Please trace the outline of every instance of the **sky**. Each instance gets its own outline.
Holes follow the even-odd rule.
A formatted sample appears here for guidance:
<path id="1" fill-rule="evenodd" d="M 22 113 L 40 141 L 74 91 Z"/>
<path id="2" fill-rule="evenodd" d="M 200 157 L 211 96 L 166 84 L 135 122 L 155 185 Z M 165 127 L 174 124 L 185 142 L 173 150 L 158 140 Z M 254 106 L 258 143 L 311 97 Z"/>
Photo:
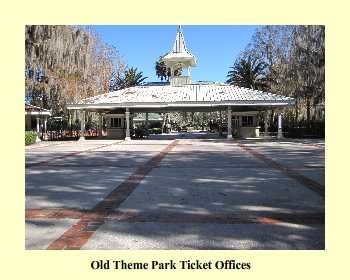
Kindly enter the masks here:
<path id="1" fill-rule="evenodd" d="M 182 30 L 188 51 L 192 53 L 197 59 L 197 67 L 192 68 L 192 81 L 209 81 L 222 82 L 226 81 L 226 75 L 241 51 L 243 51 L 249 42 L 254 32 L 258 26 L 242 26 L 236 25 L 226 26 L 214 25 L 210 26 L 200 25 L 182 25 Z M 155 61 L 159 59 L 159 56 L 163 55 L 172 49 L 175 40 L 177 25 L 156 25 L 130 26 L 124 25 L 104 26 L 100 25 L 98 26 L 92 26 L 100 35 L 102 40 L 107 43 L 114 46 L 118 50 L 120 55 L 126 60 L 128 67 L 137 67 L 148 79 L 144 82 L 151 82 L 160 81 L 155 72 Z"/>

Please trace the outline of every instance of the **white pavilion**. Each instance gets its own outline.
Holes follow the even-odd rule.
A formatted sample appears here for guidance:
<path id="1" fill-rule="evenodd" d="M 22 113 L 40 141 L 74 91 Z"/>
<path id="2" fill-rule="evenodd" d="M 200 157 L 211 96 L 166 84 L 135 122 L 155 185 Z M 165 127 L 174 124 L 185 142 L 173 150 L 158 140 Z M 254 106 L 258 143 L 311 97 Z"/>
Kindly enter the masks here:
<path id="1" fill-rule="evenodd" d="M 99 112 L 99 125 L 100 135 L 102 135 L 103 117 L 107 126 L 107 137 L 130 140 L 130 129 L 133 117 L 137 113 L 182 111 L 189 112 L 227 111 L 227 138 L 232 138 L 232 133 L 234 129 L 240 137 L 259 137 L 259 129 L 257 121 L 257 114 L 273 109 L 275 110 L 294 105 L 294 99 L 284 96 L 221 83 L 191 82 L 191 67 L 196 67 L 197 59 L 187 50 L 183 33 L 180 27 L 178 27 L 173 49 L 162 58 L 166 66 L 170 68 L 171 75 L 168 83 L 153 83 L 127 88 L 81 100 L 79 103 L 67 105 L 68 110 L 78 110 L 81 123 L 81 136 L 85 131 L 85 112 Z M 282 138 L 282 112 L 278 113 L 278 138 Z M 187 75 L 175 76 L 175 69 L 187 70 Z M 267 117 L 265 117 L 265 132 L 267 132 Z M 83 135 L 79 139 L 84 140 Z"/>

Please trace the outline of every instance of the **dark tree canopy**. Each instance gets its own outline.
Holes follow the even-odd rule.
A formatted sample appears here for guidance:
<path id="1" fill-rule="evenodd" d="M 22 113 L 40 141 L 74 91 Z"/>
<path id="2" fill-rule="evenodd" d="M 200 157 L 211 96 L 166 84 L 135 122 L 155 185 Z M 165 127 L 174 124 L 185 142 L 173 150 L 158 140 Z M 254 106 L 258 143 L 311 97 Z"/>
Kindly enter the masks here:
<path id="1" fill-rule="evenodd" d="M 325 30 L 324 26 L 264 26 L 257 29 L 245 51 L 240 56 L 236 61 L 234 65 L 228 73 L 228 83 L 236 83 L 241 86 L 256 85 L 255 80 L 259 83 L 263 80 L 264 89 L 271 92 L 292 97 L 296 100 L 296 104 L 293 109 L 285 110 L 292 122 L 297 123 L 305 121 L 309 127 L 311 121 L 316 120 L 322 120 L 324 117 L 320 110 L 323 110 L 325 99 Z"/>
<path id="2" fill-rule="evenodd" d="M 113 71 L 117 72 L 124 71 L 123 63 L 116 49 L 104 43 L 93 30 L 85 28 L 73 26 L 37 25 L 28 25 L 25 29 L 25 82 L 26 100 L 31 103 L 52 110 L 55 115 L 62 114 L 65 109 L 65 103 L 74 102 L 86 97 L 97 95 L 108 91 L 110 77 Z"/>
<path id="3" fill-rule="evenodd" d="M 116 73 L 112 79 L 111 91 L 112 90 L 117 90 L 129 87 L 136 86 L 143 84 L 144 80 L 148 78 L 149 77 L 144 77 L 142 71 L 138 71 L 138 70 L 139 69 L 131 67 L 133 68 L 128 69 L 122 74 Z"/>
<path id="4" fill-rule="evenodd" d="M 266 65 L 264 62 L 260 61 L 256 58 L 253 58 L 249 55 L 248 58 L 242 58 L 236 61 L 234 65 L 228 73 L 227 78 L 228 78 L 227 83 L 239 86 L 253 89 L 262 90 L 266 88 L 266 78 L 265 71 Z"/>

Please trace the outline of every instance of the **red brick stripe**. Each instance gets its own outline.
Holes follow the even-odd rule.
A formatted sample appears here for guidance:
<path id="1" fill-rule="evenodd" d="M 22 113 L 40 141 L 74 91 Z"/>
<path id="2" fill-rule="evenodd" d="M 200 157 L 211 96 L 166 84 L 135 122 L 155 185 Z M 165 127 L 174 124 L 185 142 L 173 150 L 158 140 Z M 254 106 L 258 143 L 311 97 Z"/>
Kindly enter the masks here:
<path id="1" fill-rule="evenodd" d="M 34 150 L 47 147 L 56 146 L 68 143 L 72 143 L 74 141 L 62 141 L 64 142 L 54 144 L 44 145 L 40 145 L 32 147 L 26 147 L 26 149 L 24 150 L 29 151 Z"/>
<path id="2" fill-rule="evenodd" d="M 245 145 L 241 143 L 238 143 L 238 146 L 252 155 L 265 163 L 269 166 L 282 172 L 289 177 L 297 181 L 306 187 L 320 195 L 320 196 L 324 198 L 325 197 L 325 193 L 324 186 L 316 181 L 309 178 L 292 169 L 288 168 L 288 167 L 281 164 L 264 155 L 256 150 Z"/>
<path id="3" fill-rule="evenodd" d="M 145 212 L 119 211 L 109 213 L 108 217 L 101 216 L 101 212 L 90 210 L 68 209 L 26 209 L 26 219 L 40 219 L 44 218 L 49 219 L 67 218 L 74 219 L 81 219 L 84 215 L 89 218 L 99 220 L 103 218 L 107 220 L 115 220 L 121 222 L 142 222 L 171 223 L 203 223 L 226 224 L 254 224 L 258 223 L 265 224 L 292 223 L 299 224 L 324 224 L 324 213 L 294 213 L 290 214 L 282 213 L 272 213 L 265 216 L 253 215 L 249 213 L 221 214 L 210 214 L 188 213 Z"/>
<path id="4" fill-rule="evenodd" d="M 158 166 L 163 157 L 177 145 L 178 139 L 172 142 L 159 153 L 146 163 L 140 167 L 122 183 L 118 186 L 90 211 L 91 213 L 84 214 L 78 222 L 70 228 L 60 237 L 49 245 L 47 249 L 59 250 L 66 249 L 80 249 L 104 222 L 108 215 L 124 201 L 136 188 L 144 178 L 153 168 Z"/>
<path id="5" fill-rule="evenodd" d="M 152 213 L 122 212 L 118 211 L 111 213 L 108 217 L 108 219 L 126 222 L 145 222 L 168 223 L 199 223 L 234 224 L 252 224 L 261 223 L 266 224 L 285 223 L 308 224 L 324 224 L 324 213 L 304 213 L 300 214 L 296 213 L 292 214 L 271 214 L 267 217 L 263 216 L 253 215 L 246 213 L 224 214 L 200 214 L 178 213 Z"/>
<path id="6" fill-rule="evenodd" d="M 42 209 L 36 208 L 34 209 L 26 209 L 25 211 L 25 215 L 26 219 L 39 219 L 43 218 L 48 219 L 52 218 L 57 219 L 61 218 L 80 219 L 84 214 L 88 213 L 88 210 L 78 209 L 53 208 Z"/>
<path id="7" fill-rule="evenodd" d="M 109 146 L 111 146 L 125 141 L 123 140 L 115 142 L 107 144 L 106 144 L 96 147 L 90 148 L 85 150 L 77 151 L 67 154 L 56 157 L 52 159 L 47 160 L 33 163 L 26 164 L 25 166 L 26 168 L 34 166 L 43 165 L 50 163 L 50 162 L 58 160 L 75 155 L 83 153 L 86 153 Z"/>

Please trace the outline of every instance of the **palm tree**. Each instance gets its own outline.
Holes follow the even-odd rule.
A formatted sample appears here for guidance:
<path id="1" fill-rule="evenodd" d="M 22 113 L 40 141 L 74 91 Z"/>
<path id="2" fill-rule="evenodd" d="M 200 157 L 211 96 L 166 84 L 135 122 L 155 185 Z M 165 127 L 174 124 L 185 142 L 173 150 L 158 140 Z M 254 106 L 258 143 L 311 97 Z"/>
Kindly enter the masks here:
<path id="1" fill-rule="evenodd" d="M 156 63 L 155 68 L 157 77 L 161 79 L 161 81 L 166 80 L 168 80 L 170 75 L 170 69 L 168 69 L 163 61 L 161 61 L 161 56 L 157 62 L 156 60 Z"/>
<path id="2" fill-rule="evenodd" d="M 117 75 L 114 79 L 114 90 L 121 89 L 134 86 L 141 85 L 145 79 L 149 78 L 148 77 L 144 77 L 142 71 L 138 72 L 138 68 L 131 68 L 126 70 L 122 76 L 121 75 Z"/>
<path id="3" fill-rule="evenodd" d="M 235 62 L 234 66 L 229 68 L 233 69 L 228 72 L 227 77 L 228 78 L 226 82 L 230 84 L 253 89 L 260 90 L 266 89 L 267 85 L 267 79 L 265 74 L 266 64 L 262 62 L 257 59 L 253 59 L 250 55 L 248 58 L 241 58 Z"/>

